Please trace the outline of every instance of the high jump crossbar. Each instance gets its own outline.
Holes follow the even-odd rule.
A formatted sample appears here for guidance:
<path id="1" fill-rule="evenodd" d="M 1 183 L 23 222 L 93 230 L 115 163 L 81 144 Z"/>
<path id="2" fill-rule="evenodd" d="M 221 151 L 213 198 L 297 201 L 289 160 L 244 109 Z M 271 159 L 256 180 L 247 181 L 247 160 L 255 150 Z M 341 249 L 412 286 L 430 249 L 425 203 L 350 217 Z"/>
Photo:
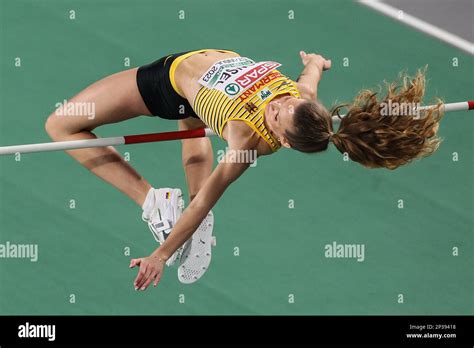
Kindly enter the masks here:
<path id="1" fill-rule="evenodd" d="M 91 148 L 144 143 L 157 142 L 207 137 L 215 136 L 216 135 L 210 128 L 200 128 L 202 129 L 145 134 L 120 136 L 95 139 L 78 140 L 21 145 L 7 146 L 0 147 L 0 155 L 4 155 L 43 152 L 60 151 L 87 148 Z M 469 101 L 442 104 L 443 111 L 447 112 L 474 110 L 474 100 Z M 427 109 L 436 106 L 433 105 L 421 107 L 420 110 Z M 339 116 L 333 116 L 333 121 L 337 122 L 340 121 Z"/>

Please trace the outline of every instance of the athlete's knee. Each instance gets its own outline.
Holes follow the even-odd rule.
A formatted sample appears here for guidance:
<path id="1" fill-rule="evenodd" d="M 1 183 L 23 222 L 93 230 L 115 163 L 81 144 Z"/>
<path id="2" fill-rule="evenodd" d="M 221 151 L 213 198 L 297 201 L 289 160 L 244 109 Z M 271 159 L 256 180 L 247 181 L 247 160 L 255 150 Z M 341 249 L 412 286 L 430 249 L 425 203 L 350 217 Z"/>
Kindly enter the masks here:
<path id="1" fill-rule="evenodd" d="M 199 139 L 185 139 L 182 141 L 184 150 L 182 156 L 183 166 L 192 165 L 199 163 L 211 161 L 213 160 L 212 144 L 208 138 L 203 138 Z"/>
<path id="2" fill-rule="evenodd" d="M 46 132 L 50 137 L 51 139 L 55 140 L 59 140 L 64 137 L 68 135 L 70 135 L 66 128 L 65 124 L 64 123 L 64 119 L 56 114 L 56 112 L 53 112 L 46 120 L 45 124 L 45 128 Z"/>
<path id="3" fill-rule="evenodd" d="M 184 158 L 182 159 L 184 167 L 197 164 L 200 163 L 207 162 L 209 159 L 209 155 L 204 153 L 197 153 L 193 154 L 189 154 L 182 157 Z"/>
<path id="4" fill-rule="evenodd" d="M 57 123 L 57 118 L 53 112 L 46 120 L 45 125 L 45 129 L 46 133 L 51 137 L 49 138 L 55 139 L 60 131 L 60 126 L 58 121 Z"/>

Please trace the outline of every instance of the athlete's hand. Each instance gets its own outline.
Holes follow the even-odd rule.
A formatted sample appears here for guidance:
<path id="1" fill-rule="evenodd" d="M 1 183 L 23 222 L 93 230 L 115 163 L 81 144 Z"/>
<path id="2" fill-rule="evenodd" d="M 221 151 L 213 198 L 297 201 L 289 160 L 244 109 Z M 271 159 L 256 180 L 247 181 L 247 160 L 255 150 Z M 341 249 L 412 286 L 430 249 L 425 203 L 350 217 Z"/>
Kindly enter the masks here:
<path id="1" fill-rule="evenodd" d="M 135 290 L 146 290 L 149 285 L 153 282 L 155 287 L 156 287 L 161 278 L 164 270 L 165 262 L 160 256 L 153 254 L 148 257 L 135 259 L 132 259 L 130 263 L 130 269 L 138 266 L 140 267 L 139 271 L 134 283 Z"/>
<path id="2" fill-rule="evenodd" d="M 304 51 L 300 51 L 300 56 L 305 67 L 308 63 L 313 62 L 317 65 L 320 70 L 321 71 L 330 69 L 332 64 L 331 60 L 326 59 L 320 55 L 312 53 L 308 54 Z"/>

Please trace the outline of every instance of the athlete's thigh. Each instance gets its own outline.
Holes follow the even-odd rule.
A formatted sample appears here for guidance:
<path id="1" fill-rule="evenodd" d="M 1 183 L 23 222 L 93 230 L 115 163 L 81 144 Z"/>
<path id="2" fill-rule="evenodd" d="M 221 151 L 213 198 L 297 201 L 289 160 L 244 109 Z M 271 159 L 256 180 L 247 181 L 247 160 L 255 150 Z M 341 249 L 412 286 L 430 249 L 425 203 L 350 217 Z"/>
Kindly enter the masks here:
<path id="1" fill-rule="evenodd" d="M 205 123 L 201 120 L 194 117 L 188 117 L 188 118 L 180 120 L 178 120 L 179 129 L 182 130 L 190 130 L 194 129 L 205 128 L 207 127 Z"/>
<path id="2" fill-rule="evenodd" d="M 74 115 L 58 116 L 54 117 L 56 123 L 59 122 L 62 129 L 69 133 L 75 133 L 84 130 L 91 130 L 101 125 L 119 122 L 141 115 L 151 115 L 149 111 L 144 103 L 137 86 L 136 78 L 137 68 L 135 68 L 108 76 L 94 83 L 80 92 L 67 102 L 74 108 L 81 106 L 89 111 L 93 110 L 93 114 L 81 115 Z"/>

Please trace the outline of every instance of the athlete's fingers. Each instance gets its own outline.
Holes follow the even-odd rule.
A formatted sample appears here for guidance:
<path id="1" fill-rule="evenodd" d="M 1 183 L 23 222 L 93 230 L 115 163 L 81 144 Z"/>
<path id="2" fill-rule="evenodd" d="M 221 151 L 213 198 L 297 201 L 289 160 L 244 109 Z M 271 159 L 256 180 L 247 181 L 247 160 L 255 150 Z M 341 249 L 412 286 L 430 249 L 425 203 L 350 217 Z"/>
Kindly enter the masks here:
<path id="1" fill-rule="evenodd" d="M 152 278 L 151 281 L 153 278 L 151 276 L 154 271 L 155 271 L 153 266 L 151 265 L 149 265 L 146 270 L 145 275 L 142 279 L 137 285 L 137 288 L 140 290 L 144 290 L 147 288 L 143 286 L 148 280 L 148 279 Z"/>
<path id="2" fill-rule="evenodd" d="M 138 290 L 139 288 L 138 284 L 141 284 L 142 280 L 145 275 L 147 266 L 147 263 L 143 262 L 142 262 L 140 266 L 140 268 L 137 276 L 134 282 L 135 288 L 135 290 Z"/>
<path id="3" fill-rule="evenodd" d="M 332 64 L 332 61 L 330 60 L 325 60 L 324 63 L 323 70 L 327 70 L 331 68 Z"/>
<path id="4" fill-rule="evenodd" d="M 130 268 L 134 268 L 136 266 L 140 265 L 140 264 L 142 260 L 141 258 L 137 259 L 131 259 L 130 266 Z"/>
<path id="5" fill-rule="evenodd" d="M 303 65 L 305 65 L 305 67 L 308 62 L 309 58 L 306 53 L 307 52 L 301 51 L 300 52 L 300 57 L 302 61 Z"/>
<path id="6" fill-rule="evenodd" d="M 142 291 L 147 289 L 148 287 L 155 278 L 157 275 L 158 271 L 154 270 L 148 277 L 148 278 L 142 286 L 141 289 Z"/>

